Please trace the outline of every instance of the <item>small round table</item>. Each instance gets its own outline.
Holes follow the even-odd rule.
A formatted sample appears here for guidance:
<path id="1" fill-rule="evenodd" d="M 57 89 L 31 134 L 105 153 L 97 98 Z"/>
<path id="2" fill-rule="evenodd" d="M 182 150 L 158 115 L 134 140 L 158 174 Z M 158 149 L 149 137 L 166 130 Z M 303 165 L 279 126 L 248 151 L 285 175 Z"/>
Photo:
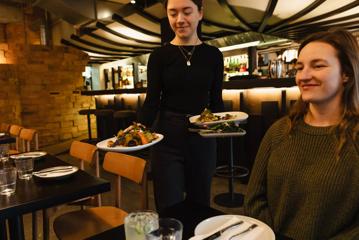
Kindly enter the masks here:
<path id="1" fill-rule="evenodd" d="M 216 176 L 228 178 L 228 192 L 219 194 L 214 197 L 214 202 L 219 205 L 227 207 L 239 207 L 243 205 L 244 198 L 243 194 L 237 193 L 234 192 L 234 179 L 244 177 L 248 175 L 249 171 L 247 168 L 240 166 L 234 165 L 233 160 L 233 138 L 243 136 L 247 133 L 244 130 L 240 132 L 220 133 L 210 133 L 210 134 L 203 132 L 198 132 L 202 137 L 217 138 L 230 138 L 230 157 L 227 165 L 223 165 L 216 168 Z"/>

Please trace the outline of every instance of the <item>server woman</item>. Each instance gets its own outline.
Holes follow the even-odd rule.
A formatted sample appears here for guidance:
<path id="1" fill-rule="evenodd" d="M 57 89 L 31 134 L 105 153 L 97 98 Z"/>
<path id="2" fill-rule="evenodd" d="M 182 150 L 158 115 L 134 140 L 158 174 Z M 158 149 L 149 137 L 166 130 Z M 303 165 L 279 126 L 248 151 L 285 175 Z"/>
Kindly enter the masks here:
<path id="1" fill-rule="evenodd" d="M 223 56 L 219 50 L 202 42 L 197 35 L 197 26 L 203 15 L 202 0 L 167 0 L 165 6 L 170 25 L 175 34 L 174 38 L 167 44 L 153 51 L 149 58 L 148 65 L 148 86 L 146 98 L 142 110 L 141 121 L 148 126 L 152 125 L 158 113 L 158 118 L 153 129 L 164 135 L 164 140 L 153 148 L 151 165 L 153 175 L 155 199 L 157 210 L 161 211 L 166 207 L 181 201 L 186 197 L 189 200 L 209 205 L 210 201 L 210 195 L 211 179 L 215 169 L 216 155 L 216 146 L 214 140 L 201 138 L 198 134 L 188 132 L 188 116 L 200 114 L 204 108 L 209 108 L 214 112 L 223 110 L 222 91 L 223 69 Z"/>
<path id="2" fill-rule="evenodd" d="M 261 144 L 252 172 L 245 201 L 245 209 L 248 215 L 258 218 L 268 223 L 275 231 L 297 240 L 335 239 L 352 240 L 359 239 L 359 105 L 359 48 L 356 39 L 348 31 L 336 30 L 314 34 L 302 43 L 299 49 L 299 56 L 296 65 L 296 81 L 301 94 L 300 98 L 292 112 L 286 117 L 275 123 L 267 132 Z"/>

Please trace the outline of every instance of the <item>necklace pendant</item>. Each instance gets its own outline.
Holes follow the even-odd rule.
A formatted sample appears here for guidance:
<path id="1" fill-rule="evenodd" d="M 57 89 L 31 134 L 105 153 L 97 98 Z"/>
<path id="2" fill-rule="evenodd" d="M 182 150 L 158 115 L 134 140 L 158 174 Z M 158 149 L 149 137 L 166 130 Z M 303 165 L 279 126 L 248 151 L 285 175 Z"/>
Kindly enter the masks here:
<path id="1" fill-rule="evenodd" d="M 188 65 L 186 66 L 191 66 L 191 63 L 188 59 L 186 63 Z"/>

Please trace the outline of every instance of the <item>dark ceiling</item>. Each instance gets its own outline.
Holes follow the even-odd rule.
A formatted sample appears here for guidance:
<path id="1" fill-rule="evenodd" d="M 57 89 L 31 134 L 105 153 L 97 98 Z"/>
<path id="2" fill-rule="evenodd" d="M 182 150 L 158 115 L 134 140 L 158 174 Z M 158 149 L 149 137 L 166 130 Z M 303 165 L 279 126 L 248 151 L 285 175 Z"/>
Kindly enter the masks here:
<path id="1" fill-rule="evenodd" d="M 93 63 L 101 63 L 148 53 L 155 47 L 161 45 L 161 22 L 166 17 L 166 13 L 161 2 L 156 0 L 136 0 L 136 4 L 132 4 L 127 0 L 34 0 L 32 5 L 46 10 L 58 18 L 74 26 L 76 33 L 62 36 L 62 44 L 75 47 L 87 52 L 90 56 Z M 351 31 L 359 31 L 359 0 L 289 0 L 285 1 L 271 0 L 204 0 L 204 17 L 201 28 L 202 40 L 211 40 L 236 35 L 238 43 L 251 40 L 248 36 L 253 32 L 256 36 L 267 35 L 294 40 L 300 40 L 310 33 L 335 27 L 345 28 Z"/>

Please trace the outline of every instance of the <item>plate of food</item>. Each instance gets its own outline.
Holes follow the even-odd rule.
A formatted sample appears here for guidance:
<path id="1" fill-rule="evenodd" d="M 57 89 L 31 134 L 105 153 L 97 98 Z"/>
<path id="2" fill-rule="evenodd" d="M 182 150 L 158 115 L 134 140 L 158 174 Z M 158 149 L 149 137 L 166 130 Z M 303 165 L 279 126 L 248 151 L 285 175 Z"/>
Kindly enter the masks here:
<path id="1" fill-rule="evenodd" d="M 235 111 L 226 112 L 212 113 L 211 110 L 210 110 L 206 108 L 200 115 L 193 116 L 189 118 L 190 123 L 199 126 L 207 126 L 221 123 L 226 122 L 241 122 L 247 119 L 248 118 L 248 114 L 243 112 Z"/>
<path id="2" fill-rule="evenodd" d="M 139 123 L 134 123 L 124 130 L 120 130 L 116 136 L 112 138 L 104 140 L 100 142 L 95 145 L 100 149 L 105 151 L 122 152 L 129 152 L 141 150 L 148 147 L 152 146 L 160 141 L 165 137 L 161 134 L 152 132 L 143 125 Z"/>
<path id="3" fill-rule="evenodd" d="M 233 122 L 223 122 L 218 124 L 209 126 L 205 129 L 201 129 L 198 133 L 203 137 L 229 137 L 242 136 L 246 134 L 246 131 L 240 127 L 237 123 Z"/>
<path id="4" fill-rule="evenodd" d="M 204 220 L 197 225 L 195 229 L 195 236 L 204 235 L 211 235 L 224 228 L 233 222 L 239 222 L 239 223 L 228 229 L 223 232 L 220 238 L 228 239 L 232 236 L 235 236 L 231 239 L 235 240 L 240 239 L 263 240 L 263 239 L 270 240 L 275 240 L 275 235 L 272 229 L 268 225 L 263 222 L 251 217 L 240 215 L 219 215 Z M 242 232 L 244 234 L 239 234 Z M 247 231 L 247 229 L 251 229 Z"/>

